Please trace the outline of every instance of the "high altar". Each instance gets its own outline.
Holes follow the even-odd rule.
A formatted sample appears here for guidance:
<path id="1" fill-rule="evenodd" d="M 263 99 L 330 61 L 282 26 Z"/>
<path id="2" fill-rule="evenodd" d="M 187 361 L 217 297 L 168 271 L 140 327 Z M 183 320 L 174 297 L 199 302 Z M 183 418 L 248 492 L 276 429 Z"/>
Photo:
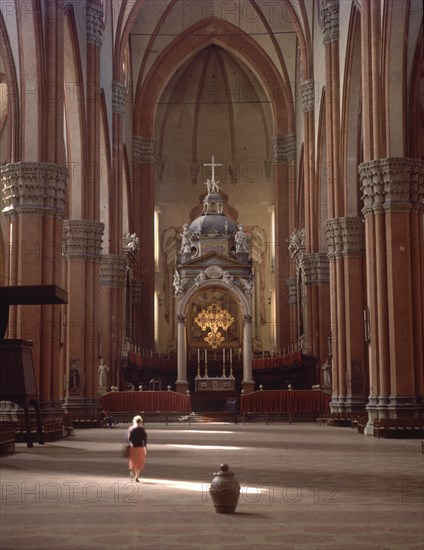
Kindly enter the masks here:
<path id="1" fill-rule="evenodd" d="M 178 374 L 176 384 L 176 390 L 184 394 L 188 388 L 187 373 L 187 342 L 195 343 L 203 349 L 206 356 L 208 349 L 220 349 L 228 351 L 242 343 L 243 355 L 243 376 L 242 385 L 246 394 L 253 390 L 254 382 L 252 377 L 252 303 L 254 288 L 252 264 L 248 252 L 246 236 L 242 227 L 228 214 L 224 211 L 224 198 L 221 188 L 215 178 L 215 167 L 219 166 L 212 156 L 212 163 L 206 165 L 212 168 L 212 177 L 205 182 L 207 193 L 203 201 L 203 209 L 200 215 L 189 224 L 184 224 L 181 245 L 173 280 L 175 307 L 177 326 L 177 348 Z M 200 376 L 200 354 L 199 357 L 199 371 L 195 381 L 195 391 L 234 391 L 235 381 L 231 374 L 227 377 L 224 369 L 222 377 L 208 377 L 207 372 L 207 360 L 205 366 L 205 374 Z"/>

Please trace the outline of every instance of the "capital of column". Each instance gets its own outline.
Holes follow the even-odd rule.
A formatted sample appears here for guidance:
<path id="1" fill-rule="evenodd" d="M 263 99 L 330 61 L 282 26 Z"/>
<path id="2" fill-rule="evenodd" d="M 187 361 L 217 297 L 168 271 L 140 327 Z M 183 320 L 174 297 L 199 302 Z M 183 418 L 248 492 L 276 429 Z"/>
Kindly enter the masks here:
<path id="1" fill-rule="evenodd" d="M 133 305 L 137 306 L 141 306 L 142 304 L 142 290 L 143 284 L 142 280 L 133 280 L 131 284 L 132 297 L 132 301 Z"/>
<path id="2" fill-rule="evenodd" d="M 102 8 L 98 5 L 91 2 L 87 2 L 86 7 L 86 37 L 88 42 L 101 47 L 102 43 L 101 38 L 104 26 L 103 23 L 103 12 Z"/>
<path id="3" fill-rule="evenodd" d="M 243 315 L 244 323 L 247 324 L 251 324 L 252 322 L 253 317 L 252 314 L 245 314 Z"/>
<path id="4" fill-rule="evenodd" d="M 92 260 L 101 261 L 101 245 L 104 228 L 104 224 L 100 222 L 87 220 L 65 220 L 63 224 L 63 256 L 68 260 Z"/>
<path id="5" fill-rule="evenodd" d="M 296 138 L 295 133 L 291 135 L 283 136 L 275 136 L 272 138 L 273 144 L 273 158 L 274 162 L 286 162 L 296 160 Z"/>
<path id="6" fill-rule="evenodd" d="M 14 213 L 35 215 L 52 214 L 63 217 L 65 209 L 67 179 L 68 175 L 67 167 L 59 164 L 38 162 L 19 162 L 0 166 L 0 176 L 3 189 L 3 200 L 6 206 L 2 212 L 7 215 Z"/>
<path id="7" fill-rule="evenodd" d="M 328 258 L 333 259 L 340 256 L 363 256 L 365 250 L 364 239 L 364 223 L 362 218 L 356 217 L 340 217 L 327 220 L 325 227 L 325 233 L 328 249 Z"/>
<path id="8" fill-rule="evenodd" d="M 308 254 L 304 254 L 302 265 L 305 279 L 305 286 L 320 285 L 324 285 L 329 284 L 329 267 L 327 255 L 324 253 L 312 253 Z"/>
<path id="9" fill-rule="evenodd" d="M 112 86 L 112 112 L 121 115 L 125 115 L 125 100 L 127 93 L 127 88 L 123 82 L 117 81 L 113 81 Z"/>
<path id="10" fill-rule="evenodd" d="M 302 109 L 305 112 L 310 112 L 314 110 L 315 106 L 315 82 L 312 78 L 301 83 L 300 86 Z"/>
<path id="11" fill-rule="evenodd" d="M 152 138 L 145 138 L 138 136 L 133 136 L 133 160 L 140 163 L 145 164 L 154 164 L 156 160 L 156 156 L 157 144 L 156 140 Z"/>
<path id="12" fill-rule="evenodd" d="M 298 298 L 298 288 L 296 278 L 288 278 L 287 277 L 286 282 L 288 289 L 288 305 L 293 305 L 297 304 Z"/>
<path id="13" fill-rule="evenodd" d="M 384 158 L 362 163 L 358 168 L 361 181 L 362 198 L 364 205 L 362 212 L 366 216 L 376 213 L 409 211 L 413 208 L 424 209 L 424 162 L 418 159 L 402 157 L 400 158 Z"/>
<path id="14" fill-rule="evenodd" d="M 323 29 L 323 43 L 327 44 L 331 42 L 339 40 L 339 5 L 338 1 L 332 1 L 325 6 L 321 9 L 321 13 Z"/>
<path id="15" fill-rule="evenodd" d="M 122 254 L 101 254 L 100 277 L 100 287 L 120 288 L 124 288 L 126 283 L 126 257 Z"/>
<path id="16" fill-rule="evenodd" d="M 186 319 L 187 318 L 183 315 L 179 314 L 176 316 L 177 318 L 178 323 L 184 324 Z"/>

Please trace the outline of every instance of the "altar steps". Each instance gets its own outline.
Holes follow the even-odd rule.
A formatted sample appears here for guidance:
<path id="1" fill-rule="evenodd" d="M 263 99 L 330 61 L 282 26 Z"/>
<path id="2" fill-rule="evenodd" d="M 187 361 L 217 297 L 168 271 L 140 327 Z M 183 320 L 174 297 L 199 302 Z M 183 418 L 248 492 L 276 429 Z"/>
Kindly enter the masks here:
<path id="1" fill-rule="evenodd" d="M 220 411 L 208 411 L 210 412 L 196 413 L 191 413 L 190 418 L 190 424 L 209 423 L 238 423 L 239 418 L 239 413 Z"/>

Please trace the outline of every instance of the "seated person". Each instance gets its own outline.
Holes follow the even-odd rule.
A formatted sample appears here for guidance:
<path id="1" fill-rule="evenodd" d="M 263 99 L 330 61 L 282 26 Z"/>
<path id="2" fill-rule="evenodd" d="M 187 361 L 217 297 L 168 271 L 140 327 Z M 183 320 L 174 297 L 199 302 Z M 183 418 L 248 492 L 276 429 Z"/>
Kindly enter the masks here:
<path id="1" fill-rule="evenodd" d="M 101 420 L 107 424 L 109 428 L 115 427 L 117 423 L 113 416 L 111 416 L 108 410 L 104 409 L 101 414 Z"/>

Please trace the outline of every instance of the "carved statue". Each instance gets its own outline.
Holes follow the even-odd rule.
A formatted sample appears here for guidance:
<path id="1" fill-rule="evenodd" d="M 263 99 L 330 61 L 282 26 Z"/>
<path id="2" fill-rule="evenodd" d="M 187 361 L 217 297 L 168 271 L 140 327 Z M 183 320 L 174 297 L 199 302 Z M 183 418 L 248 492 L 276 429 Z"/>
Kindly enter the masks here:
<path id="1" fill-rule="evenodd" d="M 324 387 L 331 387 L 332 385 L 332 368 L 330 363 L 328 358 L 322 367 Z"/>
<path id="2" fill-rule="evenodd" d="M 127 233 L 124 235 L 123 242 L 123 246 L 124 250 L 130 251 L 134 253 L 136 253 L 139 247 L 139 240 L 138 236 L 134 233 L 133 234 Z"/>
<path id="3" fill-rule="evenodd" d="M 223 189 L 217 184 L 219 184 L 219 180 L 217 183 L 214 179 L 207 179 L 204 183 L 207 187 L 207 191 L 209 196 L 212 193 L 218 193 L 218 192 Z"/>
<path id="4" fill-rule="evenodd" d="M 101 358 L 98 370 L 99 382 L 99 387 L 107 387 L 107 375 L 109 371 L 109 367 L 104 362 L 103 358 Z"/>
<path id="5" fill-rule="evenodd" d="M 242 225 L 238 225 L 238 230 L 235 234 L 236 248 L 236 253 L 243 253 L 247 252 L 247 243 L 246 236 L 243 229 Z"/>
<path id="6" fill-rule="evenodd" d="M 190 232 L 188 224 L 187 223 L 183 225 L 183 233 L 181 234 L 182 240 L 180 252 L 183 254 L 190 254 L 191 252 Z"/>
<path id="7" fill-rule="evenodd" d="M 240 278 L 240 281 L 243 287 L 243 290 L 246 295 L 251 296 L 253 292 L 254 286 L 254 282 L 252 278 L 251 278 L 248 280 L 247 280 Z"/>
<path id="8" fill-rule="evenodd" d="M 174 290 L 175 290 L 174 296 L 178 296 L 180 294 L 184 292 L 184 286 L 182 282 L 181 277 L 177 270 L 175 270 L 173 281 Z"/>
<path id="9" fill-rule="evenodd" d="M 206 279 L 206 274 L 202 271 L 195 277 L 194 282 L 194 286 L 197 287 L 201 285 Z"/>
<path id="10" fill-rule="evenodd" d="M 222 276 L 222 280 L 229 286 L 232 286 L 233 284 L 234 278 L 231 274 L 226 271 L 224 271 Z"/>

